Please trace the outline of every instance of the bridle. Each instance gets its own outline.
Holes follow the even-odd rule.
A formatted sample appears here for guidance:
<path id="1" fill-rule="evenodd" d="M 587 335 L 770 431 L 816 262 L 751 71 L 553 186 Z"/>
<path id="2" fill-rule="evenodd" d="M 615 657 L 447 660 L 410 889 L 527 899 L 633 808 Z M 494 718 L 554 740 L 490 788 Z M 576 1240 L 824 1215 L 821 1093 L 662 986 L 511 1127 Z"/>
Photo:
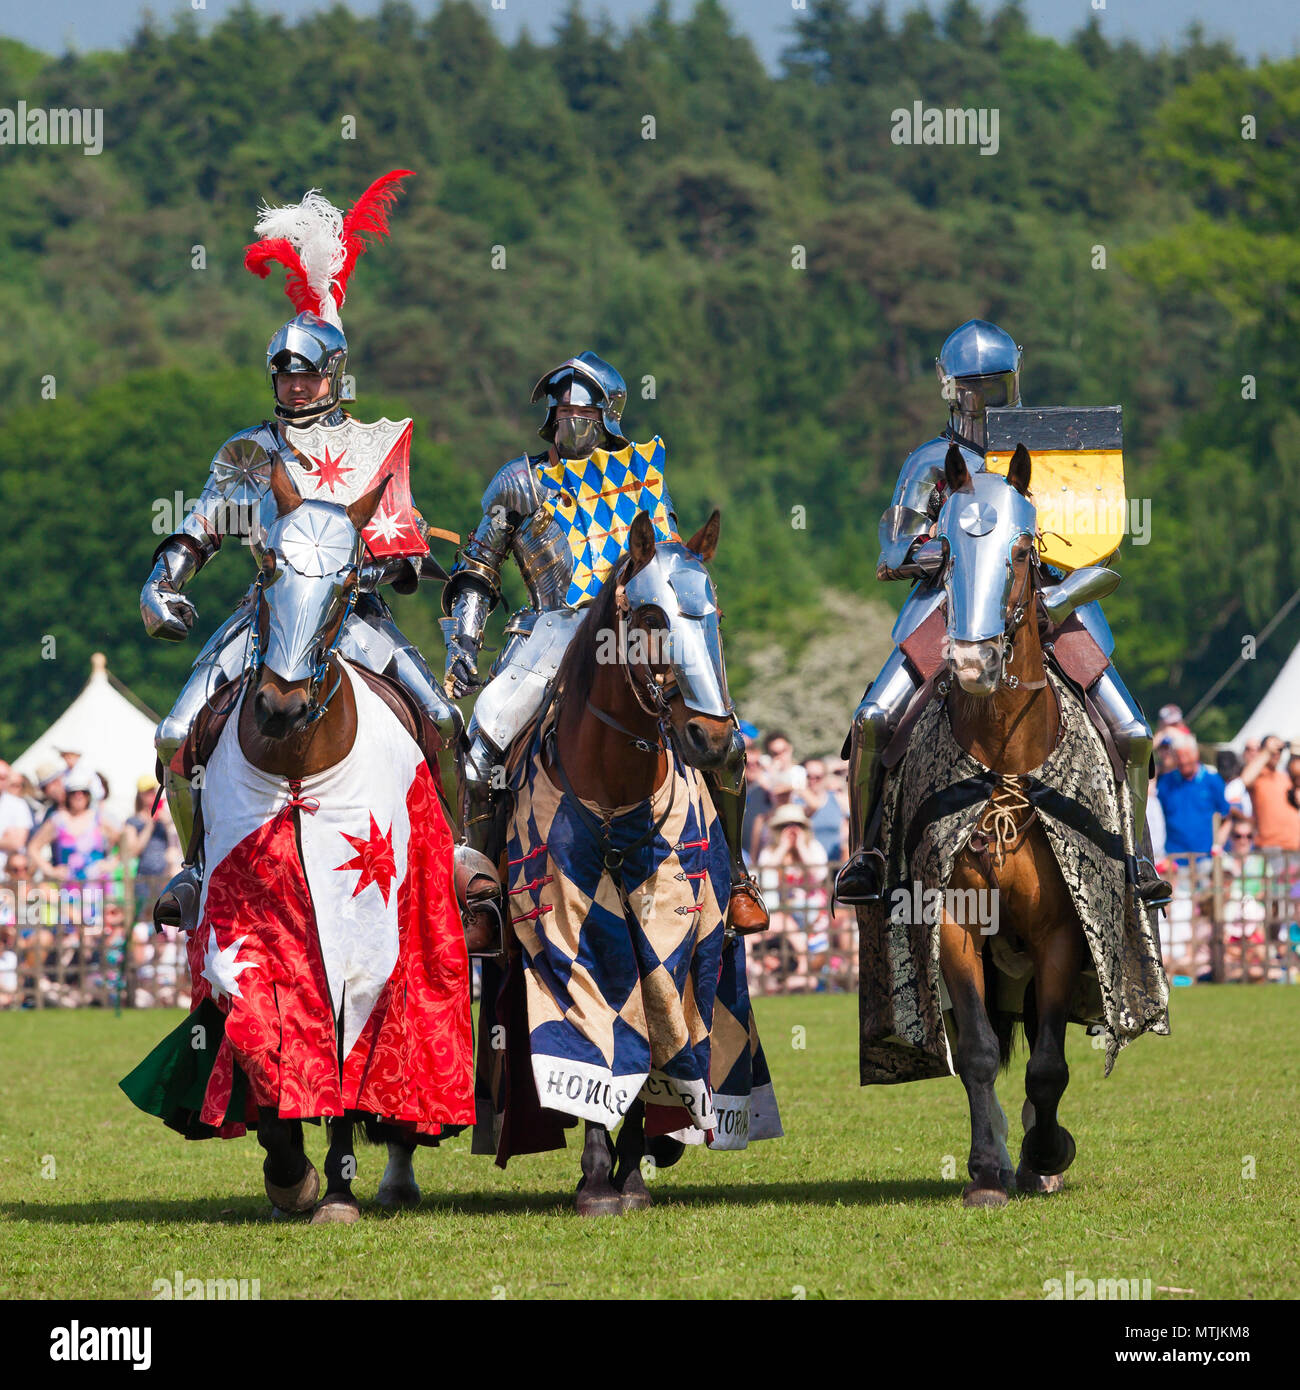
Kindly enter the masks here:
<path id="1" fill-rule="evenodd" d="M 321 646 L 318 658 L 307 684 L 308 709 L 303 722 L 303 728 L 311 727 L 324 716 L 340 687 L 342 679 L 342 668 L 334 661 L 344 628 L 356 605 L 358 586 L 354 583 L 348 590 L 344 609 L 329 643 Z M 261 648 L 260 627 L 265 598 L 266 571 L 260 568 L 254 582 L 253 612 L 250 661 L 247 673 L 251 689 L 256 687 L 264 668 L 264 654 Z M 331 663 L 335 665 L 334 682 L 322 700 L 317 695 L 328 674 Z"/>
<path id="2" fill-rule="evenodd" d="M 1018 598 L 1013 596 L 1001 639 L 1002 647 L 999 680 L 1011 690 L 1023 689 L 1030 690 L 1045 688 L 1047 684 L 1046 677 L 1036 681 L 1023 681 L 1006 669 L 1014 653 L 1014 641 L 1016 633 L 1024 623 L 1026 616 L 1026 599 L 1030 584 L 1031 572 L 1036 572 L 1040 568 L 1036 537 L 1027 556 Z"/>

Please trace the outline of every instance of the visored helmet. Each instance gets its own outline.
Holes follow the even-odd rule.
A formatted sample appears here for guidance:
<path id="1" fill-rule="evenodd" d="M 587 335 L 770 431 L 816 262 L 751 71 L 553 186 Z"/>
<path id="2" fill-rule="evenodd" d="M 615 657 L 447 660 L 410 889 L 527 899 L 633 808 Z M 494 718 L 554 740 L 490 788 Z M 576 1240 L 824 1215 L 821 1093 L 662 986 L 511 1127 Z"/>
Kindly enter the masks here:
<path id="1" fill-rule="evenodd" d="M 986 442 L 984 415 L 987 408 L 1012 406 L 1020 404 L 1019 377 L 1023 349 L 1003 330 L 988 321 L 972 319 L 953 331 L 945 341 L 936 360 L 936 369 L 944 398 L 949 404 L 951 427 L 954 433 L 983 449 Z"/>
<path id="2" fill-rule="evenodd" d="M 275 412 L 278 417 L 293 425 L 306 425 L 334 411 L 342 398 L 342 381 L 347 359 L 347 343 L 343 330 L 310 312 L 303 312 L 284 324 L 271 339 L 267 348 L 267 366 L 275 396 Z M 297 408 L 281 404 L 275 380 L 281 374 L 318 373 L 329 379 L 329 389 L 325 398 Z"/>
<path id="3" fill-rule="evenodd" d="M 537 433 L 549 443 L 554 443 L 557 406 L 563 404 L 597 407 L 601 413 L 601 421 L 608 450 L 626 448 L 630 442 L 621 431 L 621 416 L 627 399 L 627 388 L 623 378 L 613 367 L 591 351 L 585 351 L 543 374 L 534 387 L 530 398 L 533 405 L 545 398 L 549 401 L 548 415 Z"/>

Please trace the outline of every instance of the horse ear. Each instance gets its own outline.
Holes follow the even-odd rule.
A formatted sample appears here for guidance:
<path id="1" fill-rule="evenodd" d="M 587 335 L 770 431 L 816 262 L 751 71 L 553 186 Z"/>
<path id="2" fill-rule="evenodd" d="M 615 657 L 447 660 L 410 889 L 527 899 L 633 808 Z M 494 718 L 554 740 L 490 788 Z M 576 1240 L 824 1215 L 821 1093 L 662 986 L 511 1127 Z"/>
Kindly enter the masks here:
<path id="1" fill-rule="evenodd" d="M 276 454 L 273 460 L 269 478 L 270 489 L 277 505 L 277 515 L 283 517 L 301 505 L 304 500 L 295 487 L 280 455 Z"/>
<path id="2" fill-rule="evenodd" d="M 1031 455 L 1022 441 L 1017 446 L 1009 465 L 1007 476 L 1008 482 L 1022 494 L 1027 496 L 1029 492 L 1032 464 Z"/>
<path id="3" fill-rule="evenodd" d="M 649 514 L 641 509 L 636 515 L 629 532 L 629 552 L 631 563 L 627 577 L 629 578 L 647 565 L 653 559 L 656 548 L 654 529 Z"/>
<path id="4" fill-rule="evenodd" d="M 964 457 L 960 448 L 956 443 L 951 443 L 947 451 L 944 467 L 946 480 L 950 490 L 957 490 L 967 487 L 969 483 L 969 471 Z"/>
<path id="5" fill-rule="evenodd" d="M 349 519 L 358 532 L 363 531 L 370 521 L 378 507 L 393 476 L 391 472 L 383 478 L 378 485 L 346 506 L 346 511 Z"/>
<path id="6" fill-rule="evenodd" d="M 715 508 L 707 522 L 687 543 L 687 549 L 693 552 L 706 564 L 711 562 L 716 552 L 720 533 L 720 511 Z"/>

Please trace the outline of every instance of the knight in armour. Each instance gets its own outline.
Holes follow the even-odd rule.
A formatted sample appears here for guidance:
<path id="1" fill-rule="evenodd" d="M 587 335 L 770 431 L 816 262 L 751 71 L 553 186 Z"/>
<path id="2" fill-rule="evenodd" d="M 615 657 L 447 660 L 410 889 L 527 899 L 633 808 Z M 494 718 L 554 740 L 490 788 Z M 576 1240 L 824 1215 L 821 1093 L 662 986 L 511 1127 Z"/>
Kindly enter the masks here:
<path id="1" fill-rule="evenodd" d="M 933 530 L 945 497 L 945 456 L 956 443 L 971 474 L 984 470 L 987 446 L 986 415 L 989 408 L 1020 406 L 1021 347 L 1004 330 L 984 320 L 970 320 L 949 334 L 935 363 L 949 418 L 946 430 L 911 452 L 904 460 L 890 505 L 879 523 L 878 579 L 916 581 L 893 629 L 895 646 L 854 713 L 849 745 L 851 855 L 837 877 L 836 894 L 840 901 L 855 904 L 876 900 L 883 890 L 885 865 L 877 844 L 885 754 L 921 682 L 900 646 L 943 600 L 943 588 L 930 582 L 942 569 L 945 553 Z M 1153 741 L 1150 726 L 1111 663 L 1087 691 L 1089 703 L 1103 722 L 1125 767 L 1125 779 L 1131 794 L 1136 845 L 1143 844 Z M 1137 894 L 1152 906 L 1168 902 L 1172 891 L 1141 850 L 1128 869 Z M 1077 608 L 1078 617 L 1106 658 L 1115 644 L 1098 601 Z M 1048 579 L 1060 579 L 1060 573 L 1044 565 Z"/>
<path id="2" fill-rule="evenodd" d="M 351 272 L 368 246 L 388 235 L 388 213 L 409 171 L 395 170 L 377 180 L 345 215 L 314 189 L 297 205 L 263 208 L 255 224 L 260 240 L 246 249 L 245 267 L 264 278 L 277 263 L 286 271 L 286 291 L 298 312 L 271 336 L 265 355 L 273 401 L 273 416 L 234 434 L 217 451 L 196 504 L 158 547 L 141 595 L 141 614 L 149 635 L 168 641 L 184 641 L 198 613 L 186 589 L 229 540 L 249 545 L 256 563 L 262 561 L 261 537 L 276 511 L 269 476 L 275 460 L 283 461 L 300 493 L 346 504 L 388 477 L 381 507 L 365 531 L 366 553 L 358 585 L 360 595 L 338 639 L 341 656 L 398 684 L 438 735 L 440 774 L 451 795 L 464 720 L 415 646 L 401 633 L 380 591 L 384 585 L 411 594 L 423 577 L 444 577 L 428 549 L 429 528 L 410 500 L 408 472 L 411 420 L 363 423 L 346 410 L 348 345 L 339 314 Z M 202 878 L 194 829 L 194 787 L 170 765 L 196 719 L 218 688 L 246 672 L 253 654 L 253 588 L 205 643 L 173 708 L 157 727 L 155 742 L 172 813 L 182 844 L 190 847 L 181 871 L 164 890 L 155 911 L 158 921 L 191 926 Z"/>

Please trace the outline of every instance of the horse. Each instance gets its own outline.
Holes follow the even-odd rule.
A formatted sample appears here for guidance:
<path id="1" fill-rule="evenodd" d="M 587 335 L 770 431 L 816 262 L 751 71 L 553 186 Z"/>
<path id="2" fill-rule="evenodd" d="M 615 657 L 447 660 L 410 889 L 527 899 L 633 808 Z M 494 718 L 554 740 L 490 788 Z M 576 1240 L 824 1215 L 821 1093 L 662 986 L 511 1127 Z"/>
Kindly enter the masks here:
<path id="1" fill-rule="evenodd" d="M 647 1151 L 660 1167 L 674 1162 L 685 1146 L 673 1135 L 713 1105 L 708 1067 L 723 1065 L 713 1051 L 681 1086 L 687 1110 L 659 1069 L 690 1071 L 681 1037 L 665 1040 L 665 1024 L 645 1023 L 646 1049 L 638 1081 L 619 1091 L 611 1041 L 602 1099 L 600 1064 L 576 1060 L 562 1087 L 537 1084 L 532 1029 L 567 999 L 589 1020 L 605 1006 L 589 987 L 591 978 L 605 968 L 629 982 L 648 1018 L 662 990 L 664 1017 L 682 1019 L 683 991 L 696 990 L 702 1016 L 708 1017 L 722 964 L 723 914 L 731 876 L 715 811 L 711 835 L 701 822 L 710 812 L 700 772 L 719 767 L 733 754 L 739 726 L 727 690 L 713 589 L 705 568 L 716 553 L 721 521 L 717 510 L 688 542 L 657 540 L 647 512 L 636 514 L 626 550 L 575 633 L 556 674 L 553 725 L 543 714 L 525 762 L 525 776 L 543 772 L 549 847 L 520 841 L 522 814 L 515 812 L 509 897 L 512 926 L 541 985 L 528 984 L 529 1009 L 513 1012 L 513 1037 L 530 1039 L 514 1050 L 515 1083 L 523 1072 L 536 1136 L 497 1148 L 499 1164 L 511 1153 L 565 1146 L 558 1113 L 585 1122 L 576 1208 L 581 1216 L 606 1216 L 644 1209 L 652 1203 L 641 1165 Z M 645 941 L 685 931 L 672 958 L 691 979 L 675 993 L 666 973 L 644 957 Z M 571 907 L 555 882 L 567 874 L 574 880 L 589 872 L 590 904 Z M 674 809 L 691 817 L 689 833 L 675 830 Z M 578 1039 L 589 1062 L 598 1055 L 586 1037 Z M 557 979 L 568 967 L 567 952 L 575 951 L 574 974 Z M 505 1107 L 505 1131 L 520 1129 Z M 591 968 L 579 982 L 576 956 Z M 647 1138 L 648 1114 L 658 1128 Z"/>
<path id="2" fill-rule="evenodd" d="M 935 529 L 945 549 L 943 581 L 946 592 L 946 708 L 954 742 L 988 771 L 992 794 L 967 843 L 954 860 L 949 888 L 937 910 L 939 970 L 950 999 L 956 1037 L 953 1060 L 968 1097 L 971 1139 L 963 1201 L 969 1207 L 1003 1207 L 1012 1182 L 1004 1116 L 995 1093 L 996 1075 L 1010 1064 L 1016 1015 L 998 1005 L 994 946 L 986 921 L 958 921 L 957 904 L 996 902 L 1000 950 L 1015 942 L 1033 966 L 1021 1013 L 1029 1052 L 1025 1075 L 1024 1134 L 1014 1181 L 1016 1191 L 1043 1195 L 1059 1192 L 1076 1154 L 1076 1140 L 1060 1122 L 1059 1109 L 1070 1077 L 1064 1050 L 1066 1028 L 1090 949 L 1080 914 L 1023 776 L 1042 768 L 1057 745 L 1063 717 L 1059 698 L 1048 677 L 1039 625 L 1039 596 L 1044 588 L 1037 555 L 1037 512 L 1030 498 L 1031 458 L 1023 444 L 1016 449 L 1005 479 L 991 472 L 970 473 L 957 446 L 948 451 L 945 467 L 947 493 Z M 1099 750 L 1093 778 L 1112 776 Z M 1112 584 L 1116 576 L 1101 570 L 1096 574 Z"/>
<path id="3" fill-rule="evenodd" d="M 452 885 L 451 832 L 441 810 L 418 719 L 393 690 L 342 662 L 335 651 L 340 632 L 357 599 L 364 549 L 361 533 L 379 505 L 389 478 L 347 506 L 300 497 L 278 457 L 270 472 L 262 562 L 253 595 L 252 658 L 244 678 L 227 696 L 220 732 L 205 741 L 201 720 L 195 734 L 207 763 L 199 797 L 208 843 L 205 919 L 212 921 L 206 958 L 190 943 L 195 980 L 255 1008 L 245 997 L 250 979 L 274 991 L 269 1010 L 278 1062 L 260 1089 L 280 1096 L 270 1105 L 249 1076 L 247 1113 L 208 1113 L 202 1133 L 232 1135 L 252 1126 L 264 1151 L 264 1187 L 277 1215 L 312 1212 L 312 1224 L 354 1223 L 361 1215 L 350 1185 L 357 1169 L 352 1138 L 359 1122 L 372 1142 L 387 1141 L 388 1161 L 377 1193 L 380 1206 L 390 1210 L 420 1202 L 412 1161 L 417 1144 L 473 1121 L 468 963 Z M 212 954 L 221 912 L 259 942 L 240 913 L 238 887 L 228 910 L 219 883 L 221 846 L 232 863 L 238 797 L 250 782 L 284 804 L 267 826 L 293 825 L 289 866 L 247 887 L 244 902 L 254 901 L 279 933 L 251 967 L 236 961 L 246 936 Z M 325 1194 L 303 1144 L 303 1119 L 324 1117 L 329 1137 Z M 374 793 L 386 832 L 371 809 L 369 839 L 364 828 L 370 786 L 387 787 L 381 768 L 392 765 L 409 784 Z M 215 770 L 224 752 L 225 798 L 213 812 Z M 357 836 L 330 829 L 360 811 Z M 302 936 L 297 956 L 279 942 Z M 445 1125 L 429 1118 L 448 1109 L 455 1114 Z M 234 723 L 240 760 L 235 759 L 228 723 Z"/>

